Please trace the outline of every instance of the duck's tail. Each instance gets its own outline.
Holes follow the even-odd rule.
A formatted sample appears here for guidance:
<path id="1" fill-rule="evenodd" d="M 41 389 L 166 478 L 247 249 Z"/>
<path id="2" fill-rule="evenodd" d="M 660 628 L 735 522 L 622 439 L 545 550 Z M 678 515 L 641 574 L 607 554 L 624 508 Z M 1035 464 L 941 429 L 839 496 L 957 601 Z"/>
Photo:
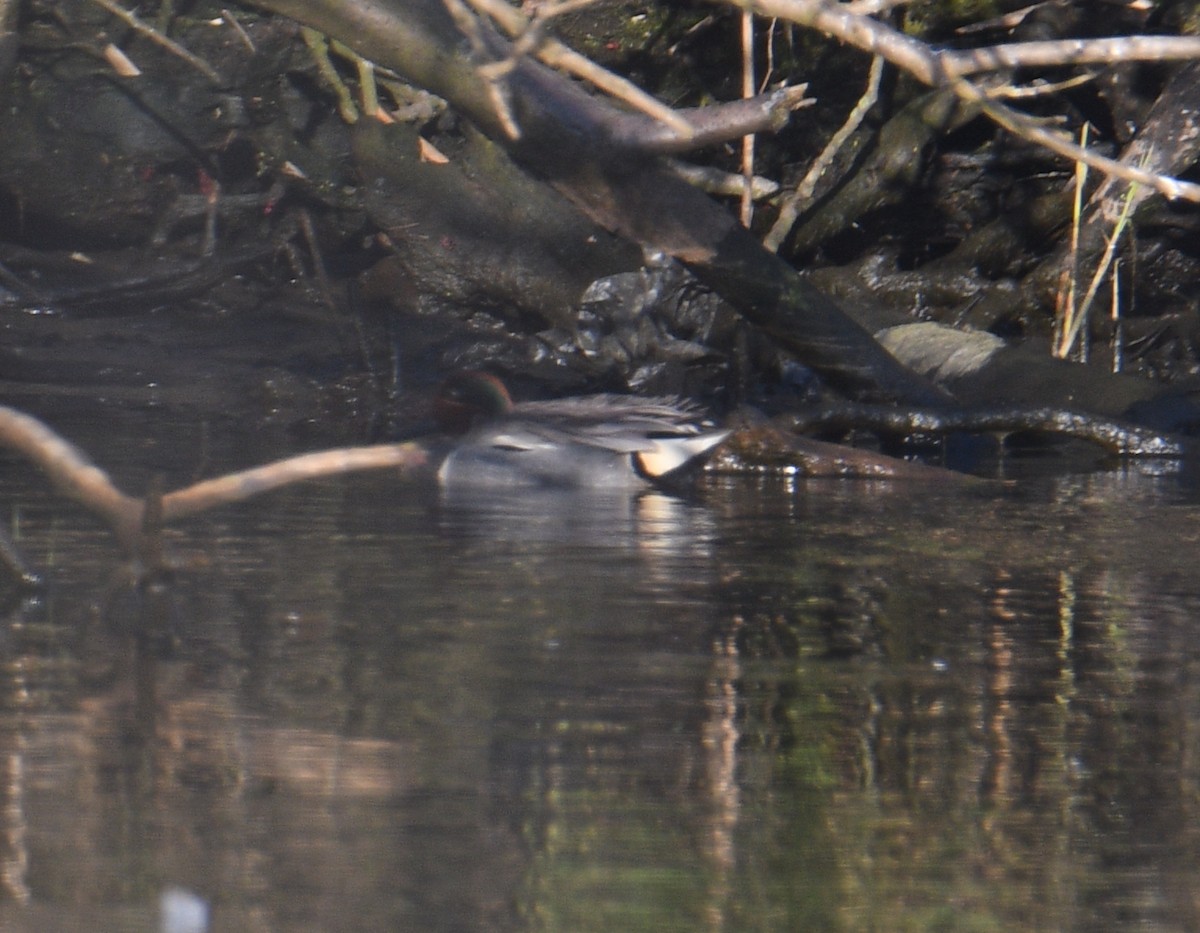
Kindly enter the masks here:
<path id="1" fill-rule="evenodd" d="M 666 481 L 685 469 L 699 465 L 731 432 L 726 430 L 688 436 L 677 436 L 654 438 L 652 447 L 633 453 L 633 461 L 637 472 L 645 479 L 653 483 Z"/>

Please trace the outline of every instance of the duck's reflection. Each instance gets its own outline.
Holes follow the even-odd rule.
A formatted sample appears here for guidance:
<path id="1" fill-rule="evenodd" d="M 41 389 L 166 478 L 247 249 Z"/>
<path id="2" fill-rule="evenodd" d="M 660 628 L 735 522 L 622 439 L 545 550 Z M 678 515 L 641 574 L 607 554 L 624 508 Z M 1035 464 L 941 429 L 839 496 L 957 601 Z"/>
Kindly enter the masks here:
<path id="1" fill-rule="evenodd" d="M 609 550 L 638 553 L 664 560 L 685 560 L 692 564 L 688 572 L 693 573 L 710 559 L 714 528 L 713 517 L 701 500 L 652 491 L 637 492 L 606 490 L 484 490 L 468 488 L 452 488 L 440 490 L 438 520 L 445 533 L 470 539 L 490 541 L 528 550 L 568 547 L 574 551 Z"/>

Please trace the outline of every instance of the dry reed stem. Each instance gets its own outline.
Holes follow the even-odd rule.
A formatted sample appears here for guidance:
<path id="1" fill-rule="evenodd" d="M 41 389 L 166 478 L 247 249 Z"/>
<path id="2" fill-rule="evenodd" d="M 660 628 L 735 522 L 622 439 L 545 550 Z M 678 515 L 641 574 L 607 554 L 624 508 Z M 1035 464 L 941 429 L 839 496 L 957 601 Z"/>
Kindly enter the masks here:
<path id="1" fill-rule="evenodd" d="M 747 134 L 742 138 L 741 157 L 741 166 L 744 186 L 740 199 L 740 219 L 743 226 L 749 229 L 753 222 L 754 206 L 752 195 L 754 172 L 755 150 L 755 134 Z M 744 11 L 741 18 L 742 96 L 746 100 L 754 97 L 757 91 L 754 62 L 754 41 L 755 35 L 753 14 Z"/>

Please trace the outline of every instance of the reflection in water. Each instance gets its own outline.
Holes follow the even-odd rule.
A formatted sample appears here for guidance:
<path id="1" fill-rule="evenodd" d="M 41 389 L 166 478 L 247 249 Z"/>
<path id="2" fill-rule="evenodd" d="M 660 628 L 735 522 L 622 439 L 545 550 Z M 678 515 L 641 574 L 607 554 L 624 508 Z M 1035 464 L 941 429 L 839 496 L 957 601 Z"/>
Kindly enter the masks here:
<path id="1" fill-rule="evenodd" d="M 171 886 L 164 890 L 159 899 L 159 933 L 206 933 L 209 927 L 209 910 L 206 902 L 187 890 L 176 886 Z"/>
<path id="2" fill-rule="evenodd" d="M 1198 777 L 1197 506 L 1168 479 L 1106 474 L 959 492 L 866 483 L 715 482 L 695 502 L 653 494 L 612 499 L 569 495 L 447 500 L 379 476 L 288 491 L 188 526 L 174 544 L 190 561 L 157 623 L 169 637 L 143 638 L 153 593 L 116 600 L 106 619 L 92 611 L 115 564 L 105 533 L 17 476 L 0 475 L 7 500 L 20 509 L 23 548 L 52 583 L 43 598 L 17 606 L 7 620 L 0 716 L 0 927 L 6 930 L 156 930 L 160 896 L 175 885 L 197 895 L 216 930 L 394 930 L 1196 929 Z"/>
<path id="3" fill-rule="evenodd" d="M 669 559 L 697 559 L 709 549 L 712 530 L 711 515 L 701 504 L 654 491 L 564 490 L 512 490 L 498 495 L 495 491 L 439 489 L 440 517 L 446 532 L 483 539 L 493 544 L 531 542 L 538 550 L 554 544 L 598 550 L 613 549 L 637 550 L 650 555 L 656 552 Z"/>

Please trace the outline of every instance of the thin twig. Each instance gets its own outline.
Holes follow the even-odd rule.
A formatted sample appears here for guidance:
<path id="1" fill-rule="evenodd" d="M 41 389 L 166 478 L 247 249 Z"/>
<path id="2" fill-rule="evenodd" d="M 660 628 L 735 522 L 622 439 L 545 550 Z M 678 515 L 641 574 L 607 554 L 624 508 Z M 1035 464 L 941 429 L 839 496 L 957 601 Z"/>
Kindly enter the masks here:
<path id="1" fill-rule="evenodd" d="M 1200 203 L 1200 185 L 1142 169 L 1081 148 L 1066 134 L 1048 130 L 1037 123 L 1034 119 L 993 101 L 987 100 L 983 92 L 973 83 L 960 78 L 952 82 L 953 89 L 964 99 L 977 103 L 994 122 L 1017 135 L 1036 143 L 1073 161 L 1082 161 L 1091 167 L 1127 182 L 1140 184 L 1152 188 L 1170 200 L 1182 199 Z"/>
<path id="2" fill-rule="evenodd" d="M 968 35 L 985 31 L 1012 30 L 1023 22 L 1032 13 L 1044 7 L 1052 5 L 1055 0 L 1044 0 L 1037 3 L 990 18 L 965 24 L 954 29 L 957 35 Z"/>
<path id="3" fill-rule="evenodd" d="M 767 16 L 777 16 L 820 31 L 869 53 L 880 55 L 926 84 L 951 87 L 962 99 L 977 105 L 1000 127 L 1073 161 L 1082 161 L 1105 174 L 1150 187 L 1170 200 L 1183 199 L 1200 203 L 1200 185 L 1132 167 L 1078 147 L 1068 136 L 1043 129 L 1031 118 L 991 100 L 989 94 L 961 75 L 984 70 L 1008 69 L 1017 65 L 1107 62 L 1119 54 L 1121 61 L 1200 57 L 1200 37 L 1130 37 L 1119 40 L 1074 40 L 1050 43 L 1031 43 L 1028 56 L 1014 52 L 1020 45 L 998 46 L 969 53 L 938 51 L 869 17 L 857 16 L 840 7 L 817 0 L 728 0 L 732 5 Z"/>
<path id="4" fill-rule="evenodd" d="M 555 17 L 576 12 L 596 5 L 599 0 L 534 0 L 528 5 L 534 10 L 531 18 L 544 21 Z"/>
<path id="5" fill-rule="evenodd" d="M 851 2 L 841 4 L 842 8 L 851 12 L 856 15 L 871 16 L 886 12 L 894 8 L 907 5 L 912 0 L 851 0 Z"/>
<path id="6" fill-rule="evenodd" d="M 144 23 L 133 13 L 123 8 L 111 0 L 92 0 L 92 2 L 123 21 L 132 28 L 185 61 L 205 76 L 210 82 L 219 87 L 224 87 L 225 80 L 205 61 L 187 50 L 154 28 Z"/>
<path id="7" fill-rule="evenodd" d="M 331 310 L 338 311 L 338 305 L 324 260 L 315 226 L 313 222 L 311 212 L 306 208 L 301 208 L 298 212 L 298 218 L 299 228 L 309 252 L 314 272 L 323 301 Z"/>
<path id="8" fill-rule="evenodd" d="M 307 26 L 301 26 L 301 35 L 317 67 L 318 73 L 335 95 L 339 115 L 344 122 L 352 125 L 358 123 L 359 113 L 350 90 L 342 80 L 330 57 L 329 39 L 317 30 Z"/>
<path id="9" fill-rule="evenodd" d="M 587 81 L 601 90 L 664 123 L 684 138 L 691 137 L 692 131 L 690 123 L 671 108 L 652 97 L 630 82 L 603 68 L 554 39 L 540 37 L 533 50 L 537 58 L 547 64 Z M 532 23 L 520 11 L 501 0 L 467 0 L 476 10 L 487 15 L 498 24 L 505 33 L 514 38 L 524 35 L 530 30 Z M 458 0 L 445 0 L 449 4 Z"/>
<path id="10" fill-rule="evenodd" d="M 418 469 L 427 462 L 428 452 L 415 442 L 364 447 L 335 449 L 297 456 L 194 484 L 161 498 L 161 522 L 171 522 L 217 506 L 232 503 L 297 482 L 354 471 L 385 468 Z M 17 452 L 43 469 L 59 491 L 104 519 L 127 547 L 137 548 L 146 515 L 145 503 L 120 491 L 108 475 L 80 450 L 32 415 L 0 405 L 0 447 Z"/>
<path id="11" fill-rule="evenodd" d="M 926 84 L 932 85 L 941 83 L 942 73 L 936 52 L 923 42 L 905 35 L 874 19 L 849 12 L 844 7 L 819 0 L 725 0 L 733 6 L 765 16 L 782 18 L 819 31 L 868 53 L 880 55 Z"/>
<path id="12" fill-rule="evenodd" d="M 705 192 L 722 196 L 741 198 L 746 187 L 746 180 L 743 174 L 728 172 L 712 166 L 700 166 L 675 160 L 669 160 L 668 164 L 672 172 Z M 756 201 L 761 201 L 778 193 L 780 185 L 772 179 L 756 175 L 751 182 L 751 197 Z"/>
<path id="13" fill-rule="evenodd" d="M 257 49 L 252 39 L 235 14 L 228 9 L 221 9 L 222 17 L 234 30 L 250 53 L 256 53 Z"/>
<path id="14" fill-rule="evenodd" d="M 936 50 L 923 42 L 901 33 L 884 23 L 856 12 L 853 4 L 833 4 L 820 0 L 722 0 L 736 7 L 766 16 L 778 17 L 816 29 L 864 51 L 883 56 L 925 84 L 942 85 L 955 78 L 987 71 L 1005 71 L 1020 67 L 1084 64 L 1111 64 L 1115 62 L 1189 60 L 1200 58 L 1200 37 L 1162 36 L 1140 36 L 1094 39 L 1074 39 L 1013 43 L 968 50 Z"/>
<path id="15" fill-rule="evenodd" d="M 513 112 L 511 98 L 504 81 L 513 66 L 511 58 L 481 66 L 478 70 L 485 83 L 490 103 L 498 121 L 506 136 L 513 141 L 520 139 L 522 134 Z M 442 0 L 459 30 L 467 37 L 476 56 L 481 60 L 486 60 L 488 50 L 479 19 L 462 0 Z"/>
<path id="16" fill-rule="evenodd" d="M 168 522 L 178 520 L 215 507 L 240 501 L 294 483 L 356 471 L 390 468 L 413 469 L 425 464 L 427 455 L 423 448 L 413 442 L 362 447 L 334 449 L 296 456 L 201 482 L 169 494 L 163 497 L 163 519 Z"/>
<path id="17" fill-rule="evenodd" d="M 778 23 L 778 19 L 772 18 L 769 22 L 764 44 L 766 59 L 764 73 L 758 84 L 758 93 L 764 93 L 770 83 L 774 74 L 775 66 L 774 46 L 775 34 Z"/>
<path id="18" fill-rule="evenodd" d="M 1186 36 L 1126 36 L 1122 37 L 1031 41 L 956 51 L 946 50 L 935 53 L 942 73 L 946 78 L 961 77 L 982 72 L 1005 71 L 1018 68 L 1091 64 L 1112 64 L 1117 62 L 1191 60 L 1200 59 L 1200 37 Z"/>
<path id="19" fill-rule="evenodd" d="M 831 138 L 793 193 L 782 205 L 776 221 L 764 240 L 764 247 L 775 253 L 790 231 L 800 213 L 801 207 L 811 199 L 819 180 L 841 149 L 860 125 L 877 100 L 884 62 L 881 56 L 873 56 L 866 89 L 843 124 Z"/>
<path id="20" fill-rule="evenodd" d="M 1075 88 L 1095 80 L 1096 75 L 1091 73 L 1084 73 L 1058 82 L 1049 82 L 1039 79 L 1025 86 L 1005 84 L 985 89 L 986 94 L 993 99 L 1003 99 L 1012 100 L 1034 98 L 1046 96 Z"/>

